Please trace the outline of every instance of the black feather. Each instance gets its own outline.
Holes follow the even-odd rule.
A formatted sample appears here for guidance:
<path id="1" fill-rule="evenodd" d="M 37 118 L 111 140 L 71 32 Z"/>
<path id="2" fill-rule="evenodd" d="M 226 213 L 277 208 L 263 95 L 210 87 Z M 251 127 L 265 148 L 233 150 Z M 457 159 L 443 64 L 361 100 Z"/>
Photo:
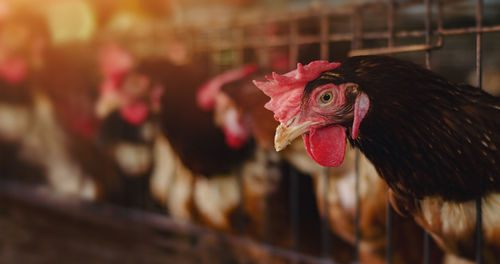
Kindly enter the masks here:
<path id="1" fill-rule="evenodd" d="M 315 88 L 326 83 L 338 84 L 351 82 L 359 85 L 359 91 L 367 94 L 370 99 L 370 109 L 360 127 L 359 137 L 354 140 L 348 136 L 350 143 L 361 150 L 371 161 L 393 190 L 404 195 L 410 195 L 416 198 L 438 195 L 447 200 L 463 201 L 476 198 L 493 191 L 500 191 L 500 127 L 500 99 L 469 85 L 453 83 L 434 73 L 416 64 L 385 56 L 359 56 L 346 59 L 337 69 L 325 72 L 315 80 L 309 83 L 304 92 L 305 97 Z M 352 123 L 352 116 L 344 124 Z"/>

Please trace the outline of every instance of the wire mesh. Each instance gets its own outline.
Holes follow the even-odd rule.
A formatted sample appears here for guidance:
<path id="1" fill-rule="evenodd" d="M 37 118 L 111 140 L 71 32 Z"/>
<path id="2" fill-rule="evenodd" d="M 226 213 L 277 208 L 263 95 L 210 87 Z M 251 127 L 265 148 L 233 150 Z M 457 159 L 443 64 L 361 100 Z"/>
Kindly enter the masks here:
<path id="1" fill-rule="evenodd" d="M 288 47 L 291 69 L 299 59 L 300 47 L 311 44 L 319 44 L 319 59 L 331 59 L 332 49 L 336 48 L 330 44 L 346 41 L 350 43 L 349 56 L 364 55 L 390 54 L 423 52 L 425 57 L 425 66 L 431 70 L 431 59 L 432 51 L 443 47 L 443 37 L 457 35 L 476 34 L 476 78 L 481 88 L 481 37 L 484 32 L 500 32 L 500 25 L 482 26 L 482 0 L 477 0 L 476 17 L 476 27 L 443 28 L 443 13 L 441 0 L 423 0 L 422 2 L 389 0 L 382 3 L 368 3 L 341 8 L 330 8 L 323 2 L 315 4 L 320 7 L 314 9 L 284 12 L 277 16 L 271 15 L 257 15 L 248 17 L 237 22 L 230 20 L 241 27 L 257 25 L 264 28 L 274 23 L 281 22 L 288 24 L 288 35 L 270 37 L 265 34 L 259 35 L 257 40 L 253 37 L 238 40 L 236 46 L 232 41 L 206 42 L 194 48 L 200 51 L 216 52 L 221 50 L 233 48 L 239 50 L 247 48 L 253 48 L 261 50 L 263 55 L 262 64 L 267 65 L 269 61 L 268 54 L 270 48 L 283 47 Z M 423 18 L 425 28 L 412 30 L 396 30 L 395 16 L 398 9 L 415 5 L 423 5 L 425 10 Z M 322 241 L 322 257 L 329 258 L 329 239 L 326 233 L 330 232 L 328 225 L 328 177 L 329 171 L 325 168 L 322 178 L 324 188 L 323 192 Z M 363 17 L 364 10 L 377 10 L 386 9 L 386 19 L 387 31 L 364 31 Z M 356 164 L 356 179 L 355 191 L 356 195 L 355 228 L 355 262 L 359 262 L 359 244 L 362 236 L 359 226 L 360 214 L 359 185 L 359 165 Z M 393 214 L 391 204 L 387 198 L 386 205 L 386 263 L 392 263 L 392 236 Z M 318 34 L 314 35 L 309 34 L 305 35 L 299 33 L 299 20 L 311 17 L 318 18 Z M 332 17 L 341 15 L 350 17 L 350 31 L 345 33 L 332 31 L 331 22 Z M 477 263 L 481 263 L 482 222 L 481 203 L 480 198 L 477 202 L 477 255 L 476 259 Z M 430 236 L 425 231 L 423 242 L 423 263 L 430 263 Z M 387 40 L 387 47 L 363 48 L 363 42 L 367 40 Z M 409 38 L 424 38 L 424 42 L 419 44 L 401 45 L 396 45 L 396 39 L 407 39 Z M 292 217 L 292 233 L 298 233 L 297 212 L 293 212 Z M 227 24 L 219 21 L 215 26 L 224 31 Z M 295 180 L 292 180 L 290 188 L 292 195 L 296 191 Z M 293 198 L 291 205 L 293 209 L 296 202 Z M 356 163 L 360 160 L 357 152 L 356 157 Z M 437 16 L 433 22 L 433 15 Z M 295 175 L 289 175 L 294 179 Z"/>
<path id="2" fill-rule="evenodd" d="M 425 56 L 425 66 L 431 70 L 432 52 L 444 46 L 443 38 L 447 36 L 474 34 L 476 46 L 475 56 L 476 68 L 475 74 L 478 87 L 482 88 L 483 33 L 500 32 L 500 25 L 483 26 L 483 0 L 476 0 L 475 27 L 443 28 L 443 3 L 438 0 L 422 0 L 424 2 L 387 0 L 386 2 L 356 5 L 340 8 L 333 8 L 323 3 L 318 7 L 309 9 L 286 11 L 279 15 L 262 13 L 246 17 L 225 19 L 221 21 L 193 21 L 171 26 L 186 38 L 190 39 L 190 47 L 199 52 L 210 52 L 216 59 L 222 52 L 230 51 L 234 54 L 233 65 L 242 65 L 245 61 L 245 49 L 255 49 L 260 56 L 260 64 L 265 67 L 269 64 L 269 49 L 287 47 L 291 69 L 300 58 L 300 48 L 305 45 L 319 44 L 319 59 L 332 59 L 335 48 L 334 44 L 341 42 L 350 42 L 350 48 L 348 52 L 350 56 L 361 55 L 390 54 L 423 52 Z M 291 248 L 286 250 L 232 236 L 217 234 L 221 239 L 237 245 L 246 246 L 262 253 L 266 260 L 274 256 L 279 256 L 293 263 L 336 263 L 331 258 L 332 254 L 331 250 L 329 212 L 329 169 L 325 168 L 321 178 L 323 189 L 323 204 L 321 222 L 321 253 L 322 259 L 310 257 L 296 252 L 301 242 L 299 239 L 300 227 L 299 217 L 301 210 L 298 203 L 300 198 L 298 176 L 295 171 L 287 175 L 291 178 L 289 188 L 291 216 L 290 221 L 290 229 L 292 236 Z M 425 9 L 423 18 L 425 29 L 407 30 L 397 30 L 395 17 L 400 8 L 414 5 L 423 5 Z M 360 171 L 359 166 L 360 152 L 356 151 L 356 165 L 354 234 L 355 262 L 359 262 L 360 242 L 363 236 L 360 227 L 361 208 L 360 199 Z M 174 222 L 161 220 L 151 216 L 140 215 L 142 223 L 157 226 L 161 229 L 170 229 L 197 235 L 214 233 L 194 225 L 180 225 Z M 371 9 L 386 10 L 386 30 L 365 31 L 363 22 L 364 12 Z M 386 263 L 392 263 L 393 249 L 393 212 L 389 199 L 386 199 Z M 483 223 L 481 198 L 476 200 L 476 263 L 482 263 Z M 50 201 L 39 200 L 38 196 L 20 191 L 16 187 L 4 187 L 3 194 L 20 199 L 29 198 L 30 202 L 51 204 Z M 318 34 L 302 35 L 299 28 L 300 20 L 311 17 L 318 21 Z M 330 20 L 338 16 L 345 16 L 349 18 L 350 28 L 349 32 L 335 32 Z M 288 29 L 288 34 L 270 37 L 266 29 L 276 23 L 284 23 Z M 430 263 L 430 236 L 425 232 L 423 242 L 424 263 Z M 244 196 L 241 197 L 239 210 L 238 233 L 243 234 L 245 227 L 243 211 Z M 363 42 L 367 40 L 382 40 L 387 42 L 386 47 L 365 48 Z M 261 233 L 272 235 L 268 224 L 270 208 L 265 207 L 264 224 Z M 424 38 L 424 42 L 419 44 L 397 45 L 397 40 Z M 260 34 L 247 36 L 245 28 L 260 28 Z M 238 175 L 239 192 L 244 193 L 241 171 Z M 214 72 L 220 72 L 225 65 L 215 62 Z M 128 211 L 135 218 L 140 216 Z M 166 30 L 159 26 L 158 31 Z M 274 166 L 270 164 L 268 171 Z M 229 32 L 230 37 L 224 37 Z M 17 193 L 24 194 L 22 198 Z M 269 242 L 269 237 L 263 242 Z"/>

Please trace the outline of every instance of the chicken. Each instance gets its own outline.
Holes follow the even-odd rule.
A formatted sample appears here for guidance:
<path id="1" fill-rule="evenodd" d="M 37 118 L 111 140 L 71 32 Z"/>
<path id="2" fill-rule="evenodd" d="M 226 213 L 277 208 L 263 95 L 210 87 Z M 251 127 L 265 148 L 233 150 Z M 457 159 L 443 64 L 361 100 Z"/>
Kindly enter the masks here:
<path id="1" fill-rule="evenodd" d="M 3 105 L 2 132 L 0 136 L 3 140 L 7 140 L 15 151 L 12 158 L 18 168 L 10 172 L 16 177 L 24 177 L 25 172 L 18 170 L 27 167 L 38 167 L 37 176 L 43 178 L 54 191 L 64 194 L 90 200 L 106 199 L 114 194 L 114 190 L 116 171 L 113 162 L 93 144 L 94 121 L 92 113 L 92 95 L 88 93 L 92 78 L 83 71 L 87 67 L 80 58 L 72 56 L 82 51 L 75 46 L 71 46 L 67 49 L 63 47 L 53 48 L 44 51 L 44 56 L 51 59 L 44 60 L 42 65 L 30 75 L 31 82 L 26 84 L 25 91 L 14 96 L 5 98 Z M 53 78 L 54 73 L 60 74 L 59 78 Z M 13 87 L 2 87 L 10 90 Z"/>
<path id="2" fill-rule="evenodd" d="M 28 178 L 33 179 L 36 183 L 45 182 L 58 192 L 65 194 L 93 200 L 102 198 L 112 192 L 113 167 L 92 142 L 92 134 L 96 124 L 92 118 L 91 105 L 93 100 L 91 90 L 93 78 L 91 73 L 93 68 L 88 60 L 88 50 L 81 45 L 61 46 L 56 48 L 48 46 L 49 34 L 45 19 L 33 14 L 16 11 L 3 20 L 0 35 L 0 138 L 2 151 L 9 151 L 10 155 L 1 157 L 2 171 L 14 179 Z"/>
<path id="3" fill-rule="evenodd" d="M 328 170 L 328 186 L 325 186 L 324 169 L 309 158 L 305 149 L 298 141 L 294 141 L 293 145 L 285 151 L 281 152 L 281 158 L 287 161 L 302 172 L 311 175 L 314 185 L 314 192 L 321 214 L 327 216 L 333 233 L 353 246 L 355 242 L 355 228 L 354 224 L 355 208 L 355 151 L 351 148 L 346 149 L 346 157 L 343 165 Z M 360 230 L 361 234 L 360 261 L 364 263 L 385 263 L 386 239 L 385 213 L 386 201 L 385 196 L 386 186 L 384 182 L 378 175 L 374 167 L 363 155 L 360 160 L 360 201 L 361 207 Z M 221 100 L 225 108 L 220 115 L 233 111 L 238 112 L 238 117 L 255 140 L 259 148 L 269 150 L 273 148 L 273 138 L 277 121 L 275 121 L 271 112 L 262 107 L 268 98 L 251 83 L 252 78 L 256 78 L 262 73 L 256 73 L 243 79 L 225 84 L 217 97 L 216 107 Z M 410 219 L 404 218 L 393 214 L 394 229 L 399 230 L 405 230 L 404 235 L 411 235 L 415 237 L 411 245 L 399 231 L 394 232 L 393 263 L 422 263 L 423 230 Z M 441 255 L 440 250 L 433 244 L 431 250 L 432 254 L 431 259 L 433 263 L 439 263 Z M 329 200 L 327 205 L 325 199 Z M 221 120 L 225 118 L 215 118 Z M 222 100 L 218 98 L 226 98 Z"/>
<path id="4" fill-rule="evenodd" d="M 102 79 L 99 89 L 99 97 L 95 106 L 95 113 L 102 123 L 98 132 L 98 140 L 100 147 L 114 159 L 119 167 L 120 181 L 120 187 L 122 191 L 122 196 L 119 203 L 128 206 L 136 206 L 142 208 L 157 209 L 149 190 L 150 178 L 154 163 L 153 152 L 153 147 L 156 131 L 154 117 L 162 91 L 162 87 L 154 86 L 146 76 L 137 74 L 133 71 L 136 62 L 131 53 L 115 43 L 105 43 L 101 48 L 97 58 Z"/>
<path id="5" fill-rule="evenodd" d="M 231 230 L 227 216 L 237 208 L 239 196 L 236 177 L 225 177 L 235 173 L 234 166 L 223 160 L 216 160 L 222 153 L 231 160 L 230 156 L 235 153 L 240 160 L 247 157 L 246 150 L 239 154 L 225 145 L 222 134 L 212 123 L 208 116 L 200 117 L 204 113 L 196 107 L 194 103 L 196 89 L 201 85 L 206 75 L 199 75 L 198 79 L 189 74 L 196 76 L 199 73 L 189 66 L 178 66 L 165 59 L 147 59 L 142 61 L 127 74 L 127 79 L 133 77 L 146 79 L 149 87 L 160 87 L 164 93 L 161 112 L 155 113 L 160 106 L 159 102 L 149 101 L 145 103 L 152 114 L 152 121 L 157 128 L 168 124 L 168 130 L 163 129 L 163 133 L 155 133 L 151 148 L 154 165 L 151 172 L 150 189 L 153 196 L 161 205 L 166 206 L 169 214 L 178 220 L 190 220 L 221 229 Z M 169 100 L 180 96 L 185 98 L 186 104 L 179 104 L 177 110 L 170 108 L 165 112 L 166 104 L 170 104 L 180 99 Z M 169 118 L 180 119 L 182 124 L 178 127 L 164 121 Z M 152 98 L 160 98 L 155 93 L 155 89 L 148 88 L 146 94 L 150 94 Z M 198 116 L 200 118 L 192 124 L 182 122 L 185 119 L 194 119 Z M 209 135 L 216 135 L 213 139 L 205 138 L 201 135 L 205 132 Z M 217 188 L 212 190 L 211 186 L 219 186 L 220 193 Z M 182 79 L 191 81 L 182 83 Z M 190 139 L 183 134 L 191 135 Z M 217 164 L 224 165 L 217 168 Z M 197 126 L 194 130 L 191 126 Z"/>
<path id="6" fill-rule="evenodd" d="M 417 223 L 424 227 L 446 251 L 473 260 L 475 253 L 475 199 L 483 199 L 483 257 L 486 263 L 494 263 L 500 251 L 500 240 L 497 235 L 500 225 L 498 211 L 499 169 L 500 153 L 497 149 L 500 139 L 500 135 L 496 132 L 500 127 L 500 99 L 468 85 L 453 83 L 432 72 L 412 63 L 385 56 L 359 56 L 346 59 L 341 63 L 329 63 L 325 61 L 317 61 L 305 66 L 299 64 L 297 69 L 284 75 L 273 74 L 267 82 L 254 82 L 271 100 L 265 107 L 275 113 L 275 118 L 281 123 L 276 132 L 275 146 L 278 151 L 284 149 L 291 140 L 301 135 L 309 155 L 318 163 L 325 166 L 338 166 L 343 162 L 346 145 L 346 138 L 372 162 L 380 175 L 389 185 L 391 202 L 397 211 L 412 215 Z"/>

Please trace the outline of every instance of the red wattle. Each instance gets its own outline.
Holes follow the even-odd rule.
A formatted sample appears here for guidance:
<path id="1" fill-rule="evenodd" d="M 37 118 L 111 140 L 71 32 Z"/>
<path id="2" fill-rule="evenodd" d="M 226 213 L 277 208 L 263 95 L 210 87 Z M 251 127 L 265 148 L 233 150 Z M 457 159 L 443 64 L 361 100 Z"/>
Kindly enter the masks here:
<path id="1" fill-rule="evenodd" d="M 230 130 L 224 127 L 223 129 L 225 136 L 225 141 L 228 146 L 234 149 L 239 149 L 243 147 L 247 143 L 247 139 L 248 138 L 237 135 L 236 135 L 230 132 Z"/>
<path id="2" fill-rule="evenodd" d="M 338 166 L 343 162 L 346 148 L 346 135 L 345 128 L 341 126 L 328 126 L 330 127 L 317 128 L 319 129 L 314 128 L 310 129 L 309 133 L 302 135 L 305 147 L 309 155 L 319 164 L 323 166 L 332 167 Z"/>
<path id="3" fill-rule="evenodd" d="M 124 107 L 120 110 L 121 116 L 128 122 L 133 125 L 138 125 L 145 121 L 147 119 L 148 115 L 148 108 L 146 104 L 141 102 L 137 102 L 139 103 L 134 103 Z"/>

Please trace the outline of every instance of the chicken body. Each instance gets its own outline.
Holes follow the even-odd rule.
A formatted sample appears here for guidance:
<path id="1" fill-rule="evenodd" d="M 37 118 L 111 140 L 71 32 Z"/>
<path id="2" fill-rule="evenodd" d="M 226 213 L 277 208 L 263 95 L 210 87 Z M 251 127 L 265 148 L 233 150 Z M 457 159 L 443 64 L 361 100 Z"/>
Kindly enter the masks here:
<path id="1" fill-rule="evenodd" d="M 92 134 L 95 123 L 93 118 L 92 103 L 92 80 L 88 57 L 82 55 L 89 51 L 77 46 L 60 47 L 47 49 L 43 52 L 43 59 L 38 69 L 30 69 L 25 81 L 15 85 L 7 85 L 0 87 L 2 95 L 0 115 L 0 137 L 10 145 L 15 146 L 16 152 L 11 154 L 16 158 L 18 168 L 38 166 L 37 175 L 42 178 L 57 192 L 90 200 L 105 199 L 113 193 L 116 173 L 114 164 L 110 158 L 100 151 L 93 141 Z M 21 178 L 25 172 L 14 170 L 14 176 Z M 55 74 L 60 77 L 54 79 Z"/>
<path id="2" fill-rule="evenodd" d="M 281 124 L 276 136 L 276 146 L 282 147 L 293 137 L 303 134 L 309 154 L 318 162 L 335 166 L 343 161 L 346 139 L 355 147 L 360 149 L 373 164 L 381 177 L 385 180 L 391 189 L 391 200 L 398 212 L 412 214 L 416 221 L 432 234 L 440 245 L 447 251 L 470 259 L 474 258 L 475 221 L 474 200 L 481 198 L 484 202 L 483 208 L 485 225 L 483 255 L 487 263 L 493 263 L 499 253 L 498 238 L 494 235 L 500 228 L 494 219 L 498 211 L 494 198 L 500 189 L 499 167 L 500 153 L 497 148 L 500 143 L 500 136 L 497 132 L 500 128 L 500 100 L 476 88 L 462 84 L 455 84 L 415 64 L 384 56 L 360 56 L 347 59 L 339 64 L 327 64 L 322 62 L 302 67 L 284 76 L 273 76 L 268 84 L 255 83 L 274 100 L 266 106 L 274 111 Z M 299 94 L 299 98 L 293 97 L 287 101 L 283 95 L 288 93 Z"/>

